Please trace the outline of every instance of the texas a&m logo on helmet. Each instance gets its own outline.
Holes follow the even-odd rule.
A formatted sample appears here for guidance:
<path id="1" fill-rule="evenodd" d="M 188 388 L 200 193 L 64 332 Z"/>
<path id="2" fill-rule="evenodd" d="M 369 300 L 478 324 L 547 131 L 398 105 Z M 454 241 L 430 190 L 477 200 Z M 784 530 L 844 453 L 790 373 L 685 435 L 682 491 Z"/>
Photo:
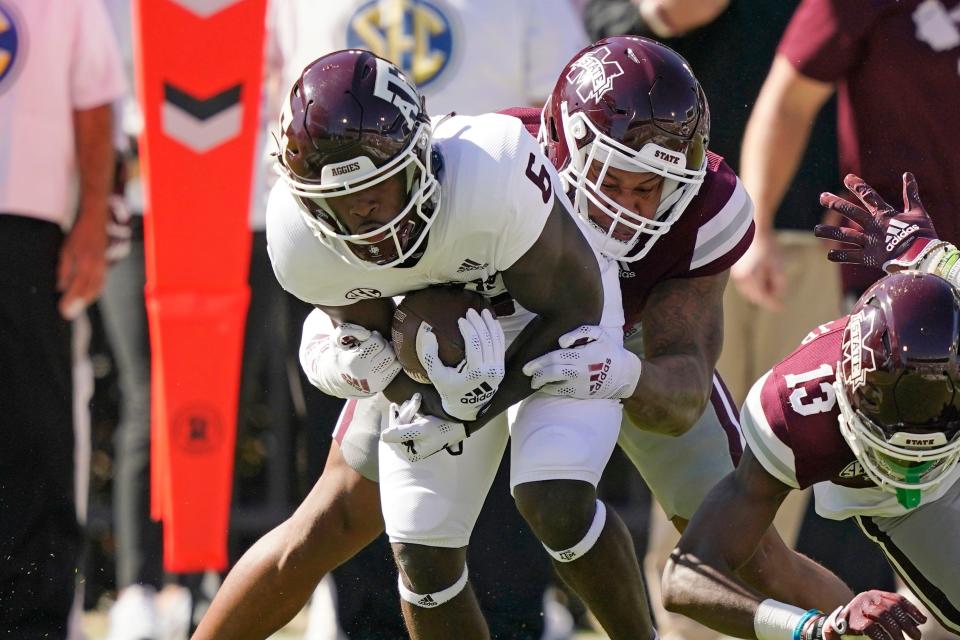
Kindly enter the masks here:
<path id="1" fill-rule="evenodd" d="M 415 256 L 422 246 L 439 204 L 440 192 L 432 163 L 432 127 L 421 96 L 412 81 L 394 64 L 365 50 L 346 50 L 330 53 L 308 64 L 291 89 L 281 114 L 277 171 L 298 203 L 302 217 L 315 236 L 345 262 L 370 269 L 393 267 Z M 407 202 L 393 218 L 368 230 L 352 231 L 327 200 L 369 189 L 390 179 L 402 181 Z"/>

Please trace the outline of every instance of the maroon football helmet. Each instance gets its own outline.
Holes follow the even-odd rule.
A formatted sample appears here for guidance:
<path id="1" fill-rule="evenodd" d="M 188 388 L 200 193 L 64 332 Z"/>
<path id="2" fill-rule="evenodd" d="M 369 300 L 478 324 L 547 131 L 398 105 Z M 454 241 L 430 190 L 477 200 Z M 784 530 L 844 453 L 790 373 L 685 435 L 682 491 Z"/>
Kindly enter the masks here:
<path id="1" fill-rule="evenodd" d="M 580 51 L 564 68 L 543 111 L 541 141 L 569 187 L 574 190 L 574 205 L 579 215 L 589 224 L 593 244 L 608 257 L 623 261 L 639 260 L 648 252 L 658 237 L 666 233 L 697 193 L 705 175 L 706 155 L 710 123 L 709 108 L 701 87 L 685 59 L 668 47 L 649 39 L 633 36 L 620 36 L 603 39 Z M 647 218 L 617 203 L 602 192 L 601 185 L 610 167 L 636 172 L 652 172 L 665 177 L 661 198 L 654 220 Z M 588 201 L 610 218 L 609 225 L 592 222 L 588 216 Z M 594 162 L 598 171 L 595 180 L 587 175 Z M 631 235 L 626 242 L 614 236 L 624 237 L 624 229 Z"/>
<path id="2" fill-rule="evenodd" d="M 869 289 L 854 306 L 843 335 L 842 354 L 836 377 L 836 394 L 841 412 L 840 425 L 841 432 L 871 480 L 886 491 L 930 489 L 945 479 L 960 460 L 960 297 L 950 283 L 934 275 L 911 271 L 904 271 L 884 278 Z"/>
<path id="3" fill-rule="evenodd" d="M 364 50 L 344 50 L 328 54 L 307 65 L 291 89 L 280 118 L 278 171 L 300 206 L 304 219 L 317 237 L 346 261 L 370 268 L 393 267 L 413 255 L 425 239 L 441 194 L 431 166 L 431 123 L 417 88 L 395 65 Z M 408 202 L 388 223 L 374 230 L 353 235 L 338 218 L 326 200 L 365 189 L 397 175 L 404 176 Z"/>

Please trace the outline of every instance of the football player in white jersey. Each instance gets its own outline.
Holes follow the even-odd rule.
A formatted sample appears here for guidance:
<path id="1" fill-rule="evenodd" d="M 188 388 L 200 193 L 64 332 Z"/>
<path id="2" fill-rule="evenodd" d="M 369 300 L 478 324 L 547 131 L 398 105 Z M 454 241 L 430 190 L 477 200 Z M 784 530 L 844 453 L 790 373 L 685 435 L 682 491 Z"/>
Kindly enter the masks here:
<path id="1" fill-rule="evenodd" d="M 653 633 L 638 565 L 626 526 L 596 498 L 596 485 L 616 442 L 622 408 L 618 400 L 558 398 L 533 392 L 521 366 L 551 348 L 561 336 L 581 326 L 601 327 L 611 345 L 622 344 L 623 317 L 615 264 L 597 258 L 571 214 L 552 166 L 519 122 L 506 116 L 452 117 L 432 124 L 414 85 L 394 65 L 366 51 L 346 50 L 327 55 L 308 65 L 292 89 L 281 122 L 279 164 L 282 180 L 272 192 L 268 207 L 268 244 L 276 276 L 286 290 L 325 311 L 338 324 L 318 373 L 328 393 L 378 405 L 387 423 L 378 452 L 382 513 L 400 570 L 399 588 L 407 626 L 413 638 L 486 637 L 487 632 L 468 581 L 465 559 L 468 539 L 509 437 L 512 441 L 511 486 L 517 506 L 553 559 L 561 575 L 580 595 L 612 638 L 646 638 Z M 395 296 L 436 284 L 460 285 L 512 306 L 495 320 L 487 313 L 466 316 L 465 342 L 483 345 L 461 368 L 450 368 L 423 356 L 433 386 L 419 384 L 403 373 L 386 339 Z M 508 427 L 502 412 L 522 400 L 516 417 Z M 621 586 L 613 593 L 606 587 L 612 578 Z M 504 364 L 504 342 L 511 352 Z"/>
<path id="2" fill-rule="evenodd" d="M 957 291 L 960 251 L 939 239 L 919 200 L 915 179 L 904 174 L 904 212 L 896 211 L 858 177 L 848 176 L 844 184 L 863 201 L 868 210 L 829 193 L 820 201 L 858 223 L 859 229 L 819 226 L 816 235 L 854 245 L 829 252 L 830 260 L 881 267 L 892 273 L 867 290 L 848 316 L 821 326 L 809 334 L 800 347 L 757 382 L 743 407 L 742 424 L 749 447 L 737 469 L 713 490 L 684 533 L 663 577 L 666 605 L 730 635 L 775 640 L 802 637 L 816 640 L 861 635 L 877 638 L 919 638 L 923 615 L 902 597 L 873 590 L 859 595 L 844 607 L 824 613 L 765 598 L 737 580 L 731 570 L 755 551 L 760 532 L 770 524 L 784 496 L 793 489 L 813 486 L 818 513 L 832 519 L 854 518 L 867 537 L 878 544 L 898 574 L 945 628 L 960 634 L 960 544 L 955 534 L 960 525 L 960 420 L 960 295 Z"/>
<path id="3" fill-rule="evenodd" d="M 532 367 L 537 383 L 552 393 L 581 393 L 623 398 L 629 412 L 618 441 L 644 476 L 675 525 L 681 530 L 709 488 L 733 468 L 741 447 L 736 412 L 713 368 L 718 355 L 723 292 L 729 267 L 744 252 L 752 234 L 750 201 L 734 172 L 717 155 L 704 152 L 709 116 L 699 85 L 682 58 L 662 45 L 640 38 L 612 38 L 587 47 L 570 62 L 556 83 L 551 126 L 561 137 L 582 127 L 604 127 L 601 137 L 570 142 L 561 154 L 555 144 L 550 151 L 586 210 L 586 202 L 598 199 L 609 213 L 597 243 L 619 259 L 632 350 L 644 359 L 606 345 L 611 365 L 598 385 L 589 385 L 589 362 L 577 353 L 576 381 L 568 385 L 549 380 L 549 364 L 565 354 L 555 351 Z M 254 546 L 228 577 L 201 626 L 197 637 L 263 637 L 297 613 L 319 579 L 373 539 L 384 528 L 377 505 L 379 407 L 354 399 L 349 400 L 334 433 L 335 443 L 322 478 L 295 514 Z M 772 529 L 762 553 L 742 570 L 753 586 L 823 608 L 853 595 L 842 583 L 813 565 L 801 585 L 783 584 L 770 569 L 788 550 Z M 319 309 L 306 320 L 300 361 L 314 384 L 324 390 L 321 370 L 335 327 Z M 640 148 L 653 141 L 667 160 L 647 154 L 638 162 L 624 162 L 604 149 Z M 609 87 L 602 100 L 610 113 L 632 113 L 616 123 L 574 96 L 591 98 L 593 87 Z M 679 114 L 669 128 L 675 135 L 655 138 L 657 128 L 649 126 L 652 109 Z M 635 103 L 635 95 L 647 95 L 654 80 L 669 88 L 644 110 Z M 536 110 L 510 110 L 535 135 L 542 119 Z M 576 173 L 591 165 L 585 158 L 615 161 L 608 175 Z M 613 243 L 605 233 L 618 225 L 643 232 Z M 651 61 L 649 67 L 635 68 L 639 59 Z M 281 603 L 276 596 L 281 589 L 286 596 Z M 574 152 L 579 160 L 565 163 Z M 564 345 L 577 336 L 565 336 Z"/>

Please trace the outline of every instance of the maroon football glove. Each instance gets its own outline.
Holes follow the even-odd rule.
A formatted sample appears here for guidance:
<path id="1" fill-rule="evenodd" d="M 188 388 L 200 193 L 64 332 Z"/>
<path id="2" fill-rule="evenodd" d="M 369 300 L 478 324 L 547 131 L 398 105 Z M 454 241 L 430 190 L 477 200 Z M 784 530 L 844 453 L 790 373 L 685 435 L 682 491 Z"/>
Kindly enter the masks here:
<path id="1" fill-rule="evenodd" d="M 839 640 L 844 637 L 855 636 L 865 636 L 874 640 L 902 640 L 903 634 L 915 640 L 919 640 L 922 636 L 918 626 L 927 620 L 916 606 L 898 594 L 875 590 L 857 594 L 850 603 L 836 611 L 827 618 L 822 631 L 823 640 Z"/>
<path id="2" fill-rule="evenodd" d="M 821 204 L 840 213 L 860 227 L 842 227 L 822 224 L 816 226 L 814 233 L 819 238 L 833 240 L 854 246 L 850 248 L 833 249 L 828 252 L 828 260 L 835 262 L 858 264 L 888 270 L 888 266 L 913 267 L 937 244 L 938 237 L 933 224 L 920 201 L 917 184 L 913 175 L 908 172 L 903 175 L 903 195 L 904 209 L 901 213 L 884 201 L 875 190 L 857 176 L 849 173 L 844 180 L 844 185 L 865 205 L 866 209 L 831 193 L 822 193 L 820 199 Z"/>

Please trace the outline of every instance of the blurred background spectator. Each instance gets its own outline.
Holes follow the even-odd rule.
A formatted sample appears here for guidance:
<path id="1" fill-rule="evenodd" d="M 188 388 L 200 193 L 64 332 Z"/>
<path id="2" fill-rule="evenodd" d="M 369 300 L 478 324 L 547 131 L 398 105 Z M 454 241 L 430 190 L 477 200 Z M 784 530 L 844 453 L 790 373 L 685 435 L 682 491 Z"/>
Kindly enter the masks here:
<path id="1" fill-rule="evenodd" d="M 0 635 L 22 639 L 67 637 L 83 539 L 77 511 L 82 505 L 75 493 L 75 441 L 81 450 L 88 437 L 74 433 L 72 323 L 101 292 L 106 262 L 108 202 L 114 166 L 111 103 L 123 94 L 124 82 L 119 55 L 103 5 L 75 0 L 3 0 L 0 4 L 0 364 L 0 408 L 5 443 L 0 448 L 0 576 Z"/>

